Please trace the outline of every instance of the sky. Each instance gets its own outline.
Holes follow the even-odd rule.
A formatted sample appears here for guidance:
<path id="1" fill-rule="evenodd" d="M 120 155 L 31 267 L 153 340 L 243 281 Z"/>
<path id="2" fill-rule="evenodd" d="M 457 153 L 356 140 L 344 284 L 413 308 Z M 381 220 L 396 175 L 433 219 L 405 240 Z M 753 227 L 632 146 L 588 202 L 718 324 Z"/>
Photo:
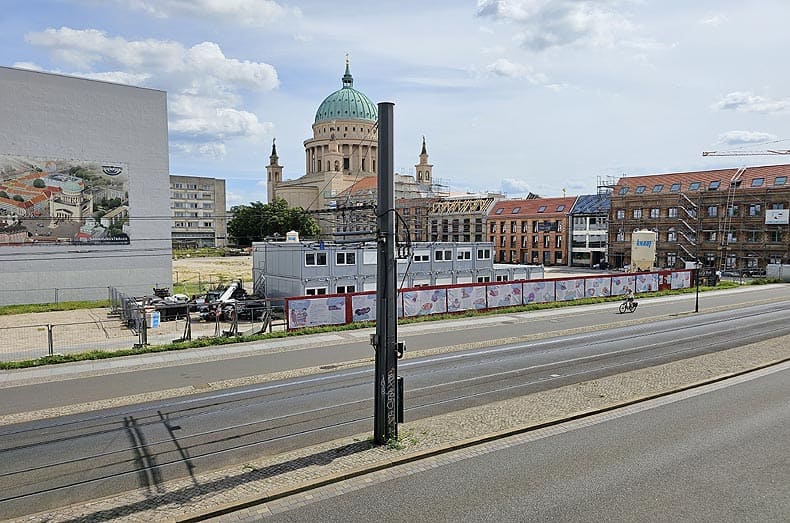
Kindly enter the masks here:
<path id="1" fill-rule="evenodd" d="M 786 51 L 790 46 L 790 3 L 785 0 L 492 0 L 346 0 L 338 3 L 321 0 L 0 0 L 0 65 L 45 71 L 159 89 L 168 92 L 170 174 L 225 178 L 228 206 L 266 200 L 266 167 L 274 137 L 286 180 L 304 175 L 304 141 L 310 138 L 316 110 L 325 97 L 340 88 L 347 52 L 355 87 L 375 102 L 394 102 L 395 166 L 398 173 L 413 174 L 424 135 L 435 179 L 454 192 L 500 191 L 515 199 L 531 192 L 546 197 L 596 193 L 598 182 L 628 176 L 786 163 L 790 156 L 702 157 L 701 151 L 790 149 L 790 70 L 786 66 Z"/>

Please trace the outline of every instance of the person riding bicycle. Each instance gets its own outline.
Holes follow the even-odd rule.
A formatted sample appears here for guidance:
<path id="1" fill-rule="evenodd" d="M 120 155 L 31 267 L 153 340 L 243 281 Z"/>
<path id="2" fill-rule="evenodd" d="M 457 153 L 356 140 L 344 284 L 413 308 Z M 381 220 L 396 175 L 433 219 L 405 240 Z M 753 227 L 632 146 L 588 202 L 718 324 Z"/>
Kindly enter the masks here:
<path id="1" fill-rule="evenodd" d="M 626 300 L 629 304 L 629 305 L 633 303 L 634 301 L 634 293 L 630 288 L 626 288 Z"/>

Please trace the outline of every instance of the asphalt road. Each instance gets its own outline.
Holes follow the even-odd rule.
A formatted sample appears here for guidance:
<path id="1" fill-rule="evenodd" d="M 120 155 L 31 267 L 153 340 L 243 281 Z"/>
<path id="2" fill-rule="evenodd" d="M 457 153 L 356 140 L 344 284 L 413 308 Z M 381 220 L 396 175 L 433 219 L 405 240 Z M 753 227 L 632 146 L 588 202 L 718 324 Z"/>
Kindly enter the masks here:
<path id="1" fill-rule="evenodd" d="M 790 466 L 787 436 L 790 432 L 790 364 L 780 371 L 696 396 L 557 435 L 487 453 L 299 507 L 265 519 L 274 522 L 383 522 L 600 521 L 678 522 L 786 521 L 790 510 Z"/>
<path id="2" fill-rule="evenodd" d="M 7 426 L 0 430 L 1 449 L 6 459 L 0 463 L 0 508 L 11 514 L 33 501 L 42 508 L 144 486 L 154 490 L 168 479 L 243 462 L 255 454 L 280 452 L 366 431 L 372 415 L 372 371 L 368 366 L 218 392 Z M 790 326 L 787 322 L 790 300 L 656 322 L 645 321 L 604 331 L 468 351 L 439 354 L 406 361 L 399 366 L 406 377 L 406 419 L 426 417 L 559 386 L 790 334 Z M 433 337 L 436 344 L 446 340 L 442 338 Z"/>

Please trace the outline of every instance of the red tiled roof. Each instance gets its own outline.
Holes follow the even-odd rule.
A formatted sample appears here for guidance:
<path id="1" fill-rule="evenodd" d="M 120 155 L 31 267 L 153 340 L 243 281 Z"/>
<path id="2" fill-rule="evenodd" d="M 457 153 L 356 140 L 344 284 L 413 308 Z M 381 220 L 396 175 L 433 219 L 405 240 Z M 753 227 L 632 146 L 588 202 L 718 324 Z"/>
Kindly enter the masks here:
<path id="1" fill-rule="evenodd" d="M 642 194 L 646 195 L 657 194 L 668 194 L 672 192 L 691 192 L 699 190 L 728 190 L 731 180 L 739 169 L 735 168 L 679 173 L 671 173 L 624 177 L 619 179 L 614 189 L 613 196 L 621 196 L 621 188 L 628 187 L 627 195 Z M 785 177 L 784 186 L 790 187 L 787 180 L 790 175 L 790 164 L 768 166 L 748 167 L 741 173 L 739 180 L 741 180 L 740 189 L 761 189 L 774 186 L 777 177 Z M 672 184 L 680 184 L 679 191 L 670 191 Z M 753 180 L 763 178 L 762 185 L 753 185 Z M 711 183 L 719 182 L 718 187 L 711 188 Z M 699 183 L 699 187 L 690 188 L 692 183 Z M 637 193 L 639 187 L 644 187 Z"/>
<path id="2" fill-rule="evenodd" d="M 502 200 L 496 201 L 488 215 L 488 219 L 503 219 L 507 217 L 518 218 L 552 217 L 555 218 L 563 217 L 569 213 L 577 197 L 567 197 Z M 563 209 L 558 211 L 559 208 Z"/>
<path id="3" fill-rule="evenodd" d="M 347 189 L 341 192 L 338 196 L 347 196 L 350 194 L 352 197 L 356 196 L 358 191 L 370 191 L 368 190 L 377 191 L 377 176 L 369 176 L 361 179 L 355 183 Z"/>

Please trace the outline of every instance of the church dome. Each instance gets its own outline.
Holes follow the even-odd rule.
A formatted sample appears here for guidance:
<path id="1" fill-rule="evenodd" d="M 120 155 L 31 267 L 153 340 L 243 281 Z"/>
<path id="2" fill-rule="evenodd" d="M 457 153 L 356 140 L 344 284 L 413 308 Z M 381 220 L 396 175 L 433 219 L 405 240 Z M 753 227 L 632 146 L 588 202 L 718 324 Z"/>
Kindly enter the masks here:
<path id="1" fill-rule="evenodd" d="M 353 78 L 350 73 L 348 61 L 344 76 L 342 77 L 343 87 L 326 97 L 317 110 L 315 118 L 315 123 L 334 120 L 363 120 L 373 122 L 377 121 L 377 106 L 364 94 L 353 88 Z"/>

